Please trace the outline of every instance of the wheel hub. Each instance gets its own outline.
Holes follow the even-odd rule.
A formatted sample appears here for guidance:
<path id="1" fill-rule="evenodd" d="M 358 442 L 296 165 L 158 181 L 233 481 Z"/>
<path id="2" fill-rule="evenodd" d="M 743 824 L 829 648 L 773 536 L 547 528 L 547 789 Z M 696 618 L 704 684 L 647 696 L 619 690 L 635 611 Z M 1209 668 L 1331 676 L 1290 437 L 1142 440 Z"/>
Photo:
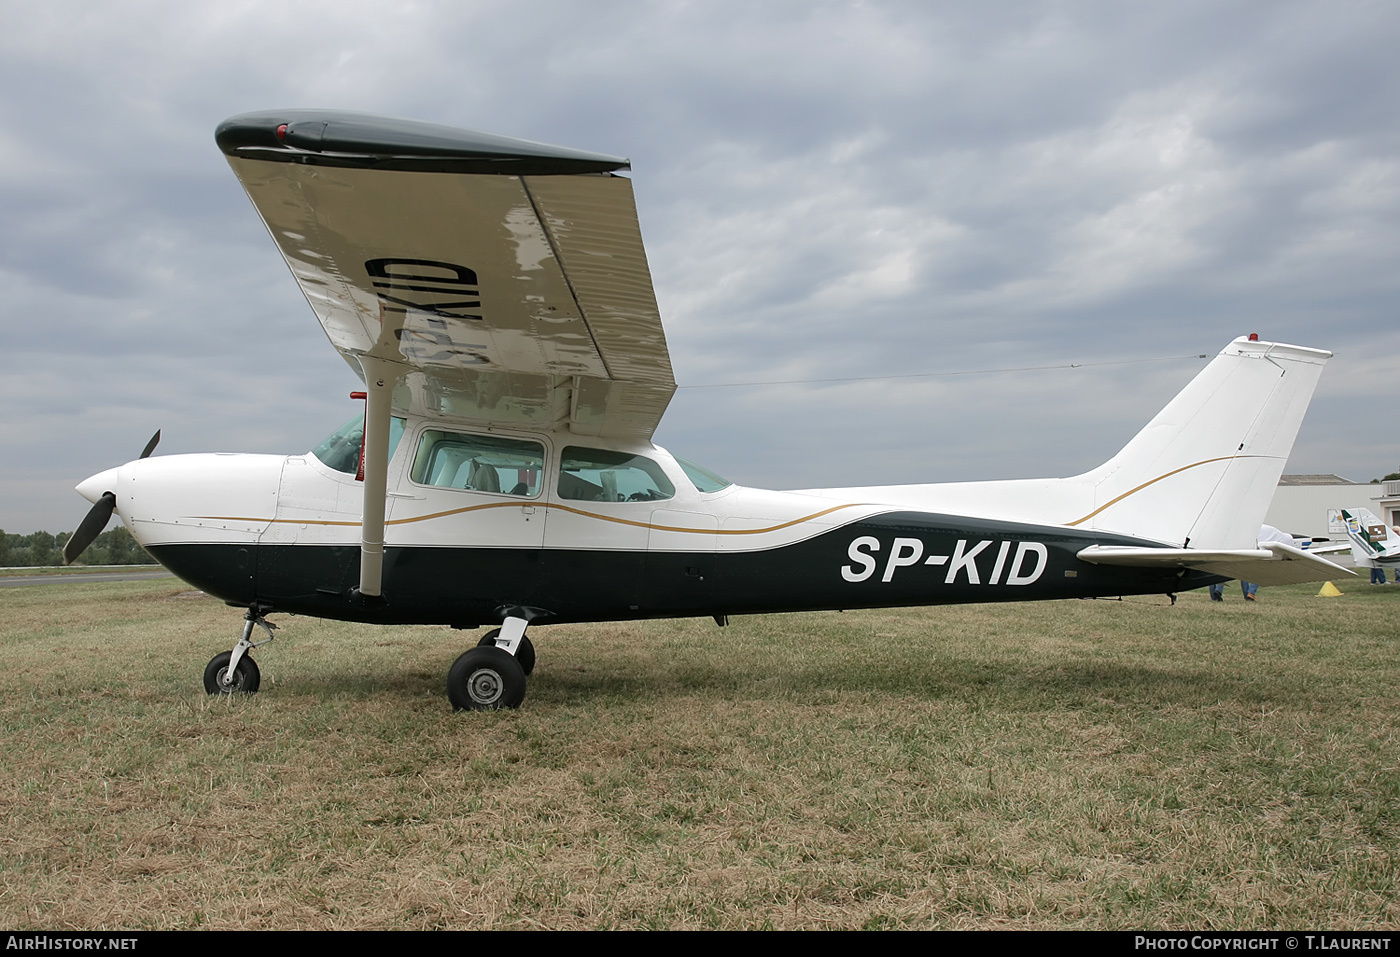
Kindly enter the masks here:
<path id="1" fill-rule="evenodd" d="M 473 673 L 468 680 L 468 688 L 471 699 L 486 706 L 495 703 L 501 696 L 503 688 L 503 683 L 499 674 L 492 670 L 481 669 Z"/>

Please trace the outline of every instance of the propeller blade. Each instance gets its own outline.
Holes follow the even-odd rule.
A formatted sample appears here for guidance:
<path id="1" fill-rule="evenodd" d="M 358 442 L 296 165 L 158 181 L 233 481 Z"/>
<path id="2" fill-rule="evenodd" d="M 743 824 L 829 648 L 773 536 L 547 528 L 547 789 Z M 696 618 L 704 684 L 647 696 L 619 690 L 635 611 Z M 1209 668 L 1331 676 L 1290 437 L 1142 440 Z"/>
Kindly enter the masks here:
<path id="1" fill-rule="evenodd" d="M 147 444 L 138 458 L 143 459 L 150 456 L 160 441 L 161 435 L 161 431 L 157 430 Z"/>
<path id="2" fill-rule="evenodd" d="M 65 544 L 62 552 L 65 565 L 70 564 L 78 558 L 98 535 L 105 529 L 115 508 L 116 500 L 114 493 L 108 491 L 96 501 L 81 523 Z"/>

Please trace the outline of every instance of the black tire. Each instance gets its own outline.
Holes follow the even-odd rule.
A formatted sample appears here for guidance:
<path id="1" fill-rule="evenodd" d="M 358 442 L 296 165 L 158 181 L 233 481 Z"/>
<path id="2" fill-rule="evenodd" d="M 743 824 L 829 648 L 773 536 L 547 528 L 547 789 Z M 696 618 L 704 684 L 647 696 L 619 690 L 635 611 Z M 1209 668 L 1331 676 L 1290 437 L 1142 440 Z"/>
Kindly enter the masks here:
<path id="1" fill-rule="evenodd" d="M 534 669 L 536 661 L 536 653 L 528 636 L 523 636 L 516 650 L 515 658 L 519 663 L 525 675 L 530 676 Z M 478 647 L 494 646 L 501 630 L 497 628 L 487 633 L 478 643 Z"/>
<path id="2" fill-rule="evenodd" d="M 449 669 L 447 684 L 448 696 L 455 710 L 497 710 L 505 708 L 518 708 L 524 699 L 526 688 L 525 674 L 517 659 L 498 647 L 479 647 L 462 654 Z"/>
<path id="3" fill-rule="evenodd" d="M 232 654 L 230 650 L 214 656 L 207 665 L 204 674 L 204 686 L 207 694 L 251 694 L 258 691 L 260 684 L 260 670 L 252 658 L 245 653 L 239 662 L 231 682 L 226 681 L 225 677 Z"/>

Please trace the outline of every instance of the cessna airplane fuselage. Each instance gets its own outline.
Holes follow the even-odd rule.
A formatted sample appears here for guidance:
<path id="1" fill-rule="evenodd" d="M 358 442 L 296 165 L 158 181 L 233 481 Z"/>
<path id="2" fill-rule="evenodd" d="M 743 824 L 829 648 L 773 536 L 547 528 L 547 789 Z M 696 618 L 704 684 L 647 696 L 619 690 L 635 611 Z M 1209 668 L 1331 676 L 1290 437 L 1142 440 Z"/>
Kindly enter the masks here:
<path id="1" fill-rule="evenodd" d="M 1007 483 L 997 519 L 889 503 L 900 496 L 937 502 L 938 488 L 783 492 L 724 485 L 651 444 L 605 448 L 578 446 L 573 436 L 450 432 L 439 419 L 406 426 L 390 463 L 381 602 L 365 602 L 359 594 L 361 486 L 350 458 L 328 464 L 316 455 L 183 455 L 143 459 L 87 480 L 82 492 L 115 490 L 122 518 L 143 547 L 181 578 L 232 604 L 338 619 L 467 627 L 500 623 L 508 609 L 521 609 L 533 624 L 828 609 L 1174 592 L 1217 580 L 1210 574 L 1171 567 L 1129 567 L 1095 564 L 1077 556 L 1089 546 L 1158 546 L 1147 539 L 1076 528 L 1066 519 L 1058 522 L 1008 521 L 1006 514 L 1032 510 L 1015 500 L 1036 490 Z M 461 463 L 436 486 L 413 457 L 444 458 L 447 445 L 477 452 L 477 478 L 491 468 L 495 490 L 469 488 Z M 513 456 L 495 449 L 493 465 L 471 446 L 481 439 L 523 450 Z"/>
<path id="2" fill-rule="evenodd" d="M 193 455 L 146 457 L 93 476 L 78 488 L 95 505 L 64 552 L 71 561 L 115 511 L 148 552 L 186 581 L 248 611 L 242 639 L 205 669 L 210 693 L 257 689 L 254 631 L 274 611 L 369 622 L 501 626 L 454 663 L 447 685 L 453 705 L 468 709 L 519 705 L 535 656 L 525 628 L 552 623 L 736 614 L 1178 592 L 1232 576 L 1265 584 L 1330 579 L 1344 570 L 1290 546 L 1257 542 L 1257 532 L 1328 352 L 1247 338 L 1234 340 L 1127 446 L 1098 469 L 1065 479 L 788 491 L 742 489 L 650 442 L 675 386 L 639 234 L 626 160 L 440 127 L 351 114 L 286 111 L 234 117 L 216 136 L 329 338 L 367 386 L 365 411 L 303 456 Z"/>

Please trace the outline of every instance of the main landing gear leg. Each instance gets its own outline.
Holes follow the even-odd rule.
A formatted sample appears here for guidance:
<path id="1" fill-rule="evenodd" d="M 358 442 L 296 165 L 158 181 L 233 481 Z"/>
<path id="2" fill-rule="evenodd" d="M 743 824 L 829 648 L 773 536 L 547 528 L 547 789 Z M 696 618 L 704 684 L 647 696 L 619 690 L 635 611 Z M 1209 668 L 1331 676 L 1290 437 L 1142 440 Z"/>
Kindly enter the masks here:
<path id="1" fill-rule="evenodd" d="M 534 669 L 534 648 L 524 633 L 529 621 L 523 618 L 511 616 L 505 619 L 501 628 L 488 633 L 477 647 L 461 655 L 449 670 L 447 685 L 449 698 L 455 710 L 494 710 L 519 707 L 525 695 L 527 674 Z"/>
<path id="2" fill-rule="evenodd" d="M 210 694 L 255 693 L 260 684 L 260 672 L 256 664 L 248 654 L 252 649 L 273 640 L 273 631 L 277 626 L 269 622 L 256 609 L 250 608 L 245 615 L 245 625 L 240 639 L 232 651 L 215 655 L 206 666 L 204 677 L 205 691 Z M 261 641 L 252 641 L 254 626 L 261 626 L 268 637 Z"/>

